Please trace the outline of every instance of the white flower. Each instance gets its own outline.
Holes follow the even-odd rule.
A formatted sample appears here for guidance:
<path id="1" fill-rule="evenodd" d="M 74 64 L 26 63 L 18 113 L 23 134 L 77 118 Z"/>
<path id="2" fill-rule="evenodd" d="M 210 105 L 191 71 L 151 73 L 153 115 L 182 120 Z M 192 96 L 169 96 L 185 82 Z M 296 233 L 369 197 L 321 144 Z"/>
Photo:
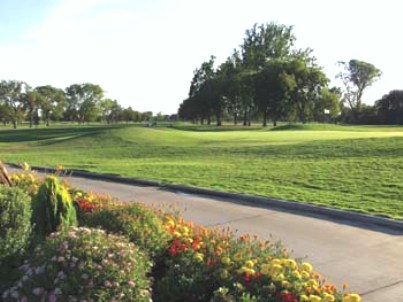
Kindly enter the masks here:
<path id="1" fill-rule="evenodd" d="M 33 294 L 37 296 L 41 295 L 43 293 L 43 289 L 41 288 L 34 288 L 32 291 Z"/>
<path id="2" fill-rule="evenodd" d="M 19 298 L 19 293 L 16 291 L 14 291 L 11 293 L 11 297 L 15 298 L 15 299 Z"/>

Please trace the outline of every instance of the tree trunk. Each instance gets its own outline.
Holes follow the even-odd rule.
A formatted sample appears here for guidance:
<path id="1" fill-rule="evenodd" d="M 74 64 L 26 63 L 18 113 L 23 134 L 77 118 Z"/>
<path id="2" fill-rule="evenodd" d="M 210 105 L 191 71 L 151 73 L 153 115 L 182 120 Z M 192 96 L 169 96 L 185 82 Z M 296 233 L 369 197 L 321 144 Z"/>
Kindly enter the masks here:
<path id="1" fill-rule="evenodd" d="M 49 127 L 49 123 L 50 125 L 49 120 L 50 120 L 49 116 L 46 116 L 46 127 Z"/>
<path id="2" fill-rule="evenodd" d="M 32 110 L 29 114 L 29 127 L 32 128 L 33 126 L 33 112 Z"/>
<path id="3" fill-rule="evenodd" d="M 246 108 L 245 107 L 243 118 L 243 126 L 247 126 L 247 122 L 248 112 Z"/>
<path id="4" fill-rule="evenodd" d="M 221 113 L 219 112 L 217 112 L 216 117 L 216 126 L 222 126 L 221 115 Z"/>
<path id="5" fill-rule="evenodd" d="M 275 119 L 273 119 L 273 127 L 276 127 L 277 125 L 277 120 Z"/>
<path id="6" fill-rule="evenodd" d="M 208 125 L 211 125 L 211 117 L 212 116 L 208 115 L 207 122 Z"/>
<path id="7" fill-rule="evenodd" d="M 13 128 L 16 129 L 17 128 L 17 124 L 16 120 L 13 120 Z"/>
<path id="8" fill-rule="evenodd" d="M 263 122 L 262 126 L 265 127 L 267 127 L 267 110 L 264 110 L 263 113 Z"/>
<path id="9" fill-rule="evenodd" d="M 237 125 L 238 123 L 238 115 L 236 111 L 234 113 L 234 125 Z"/>

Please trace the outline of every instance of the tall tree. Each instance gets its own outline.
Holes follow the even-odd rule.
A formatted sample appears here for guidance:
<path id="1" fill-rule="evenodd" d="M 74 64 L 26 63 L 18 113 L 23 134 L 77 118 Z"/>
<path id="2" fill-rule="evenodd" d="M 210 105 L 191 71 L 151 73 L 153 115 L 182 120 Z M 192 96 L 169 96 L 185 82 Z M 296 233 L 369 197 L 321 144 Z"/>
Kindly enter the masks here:
<path id="1" fill-rule="evenodd" d="M 343 102 L 348 104 L 354 115 L 357 119 L 360 108 L 362 104 L 362 97 L 365 89 L 373 84 L 382 74 L 380 70 L 373 65 L 366 62 L 353 59 L 348 62 L 339 61 L 339 65 L 343 66 L 343 71 L 340 72 L 336 77 L 341 79 L 343 83 L 345 90 L 343 94 Z"/>
<path id="2" fill-rule="evenodd" d="M 222 93 L 222 97 L 224 98 L 225 104 L 228 110 L 233 116 L 234 124 L 238 124 L 238 120 L 242 107 L 242 95 L 241 88 L 242 70 L 241 59 L 238 51 L 234 50 L 233 54 L 223 63 L 220 65 L 219 70 L 217 75 L 221 77 L 222 87 L 221 85 Z"/>
<path id="3" fill-rule="evenodd" d="M 215 68 L 214 70 L 215 57 L 211 56 L 209 60 L 202 63 L 200 67 L 195 70 L 191 83 L 189 91 L 189 99 L 194 100 L 191 102 L 197 102 L 198 106 L 195 108 L 201 110 L 197 112 L 197 114 L 202 122 L 206 118 L 210 125 L 211 117 L 213 113 L 213 107 L 214 101 L 212 98 L 213 86 L 215 87 L 212 80 L 216 77 Z"/>
<path id="4" fill-rule="evenodd" d="M 252 28 L 246 31 L 244 40 L 241 46 L 242 67 L 241 76 L 241 100 L 244 119 L 243 125 L 250 125 L 252 113 L 255 110 L 254 105 L 258 103 L 262 104 L 261 99 L 256 101 L 256 90 L 255 75 L 260 71 L 272 60 L 277 60 L 286 58 L 292 53 L 292 49 L 295 39 L 292 26 L 288 26 L 274 23 L 267 23 L 259 25 L 255 24 Z"/>
<path id="5" fill-rule="evenodd" d="M 47 127 L 50 125 L 51 116 L 57 119 L 62 117 L 65 101 L 65 95 L 62 89 L 56 88 L 47 84 L 46 86 L 40 86 L 35 88 L 35 91 L 39 93 L 40 97 L 39 102 L 43 118 Z"/>
<path id="6" fill-rule="evenodd" d="M 25 108 L 27 112 L 27 117 L 29 121 L 29 125 L 31 129 L 33 125 L 33 124 L 39 120 L 35 120 L 39 117 L 38 111 L 40 107 L 41 101 L 42 103 L 41 96 L 38 92 L 39 91 L 31 90 L 33 91 L 29 91 L 24 94 L 22 100 Z"/>
<path id="7" fill-rule="evenodd" d="M 308 116 L 313 113 L 315 103 L 319 100 L 322 89 L 326 87 L 329 81 L 329 80 L 324 73 L 321 67 L 317 65 L 315 58 L 311 56 L 311 50 L 306 50 L 304 51 L 300 51 L 289 58 L 286 69 L 287 69 L 287 81 L 289 81 L 289 85 L 294 87 L 291 93 L 292 102 L 297 110 L 299 118 L 302 123 L 306 122 Z"/>
<path id="8" fill-rule="evenodd" d="M 98 85 L 88 83 L 82 84 L 73 84 L 66 88 L 67 104 L 66 112 L 71 120 L 76 120 L 80 123 L 94 121 L 100 112 L 100 103 L 103 97 L 103 89 Z"/>
<path id="9" fill-rule="evenodd" d="M 260 71 L 255 75 L 255 101 L 257 106 L 263 117 L 263 127 L 267 126 L 267 119 L 272 118 L 273 122 L 273 126 L 277 126 L 277 121 L 282 117 L 286 115 L 289 109 L 289 96 L 291 91 L 294 87 L 294 83 L 285 73 L 284 63 L 280 60 L 272 60 Z"/>
<path id="10" fill-rule="evenodd" d="M 30 90 L 30 88 L 27 83 L 20 81 L 13 81 L 15 80 L 6 81 L 4 80 L 0 82 L 0 102 L 7 106 L 9 109 L 10 114 L 10 118 L 13 124 L 13 127 L 16 128 L 18 123 L 23 120 L 25 114 L 25 110 L 23 96 L 24 98 L 24 93 Z"/>

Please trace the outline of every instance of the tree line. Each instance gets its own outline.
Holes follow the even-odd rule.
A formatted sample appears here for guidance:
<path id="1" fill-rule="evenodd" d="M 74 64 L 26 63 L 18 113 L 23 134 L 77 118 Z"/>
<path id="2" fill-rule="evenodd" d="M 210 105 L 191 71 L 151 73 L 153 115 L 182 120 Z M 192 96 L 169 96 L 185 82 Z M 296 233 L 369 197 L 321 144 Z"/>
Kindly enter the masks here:
<path id="1" fill-rule="evenodd" d="M 311 49 L 299 49 L 294 46 L 295 39 L 292 26 L 271 23 L 254 26 L 246 31 L 243 41 L 239 48 L 234 50 L 225 62 L 215 68 L 215 57 L 212 56 L 194 71 L 188 96 L 180 105 L 178 112 L 180 119 L 209 124 L 213 121 L 220 127 L 223 118 L 231 117 L 234 124 L 250 125 L 252 120 L 261 119 L 263 126 L 267 126 L 269 119 L 275 127 L 278 121 L 299 121 L 303 123 L 310 121 L 324 122 L 328 121 L 358 123 L 402 123 L 403 91 L 393 91 L 388 95 L 376 102 L 374 106 L 369 106 L 362 103 L 363 92 L 381 76 L 381 71 L 369 63 L 355 59 L 347 62 L 338 62 L 342 70 L 337 76 L 343 83 L 343 87 L 329 87 L 330 81 L 317 61 Z"/>
<path id="2" fill-rule="evenodd" d="M 104 97 L 104 90 L 98 85 L 89 83 L 77 84 L 73 84 L 63 90 L 49 85 L 32 88 L 26 82 L 13 80 L 2 80 L 0 83 L 0 120 L 4 125 L 11 123 L 15 129 L 19 124 L 25 121 L 29 122 L 30 127 L 38 125 L 42 120 L 48 127 L 52 121 L 65 121 L 81 123 L 85 123 L 97 121 L 103 121 L 109 124 L 119 122 L 139 122 L 150 120 L 152 116 L 152 112 L 141 112 L 134 110 L 130 107 L 126 108 L 122 107 L 117 101 Z"/>

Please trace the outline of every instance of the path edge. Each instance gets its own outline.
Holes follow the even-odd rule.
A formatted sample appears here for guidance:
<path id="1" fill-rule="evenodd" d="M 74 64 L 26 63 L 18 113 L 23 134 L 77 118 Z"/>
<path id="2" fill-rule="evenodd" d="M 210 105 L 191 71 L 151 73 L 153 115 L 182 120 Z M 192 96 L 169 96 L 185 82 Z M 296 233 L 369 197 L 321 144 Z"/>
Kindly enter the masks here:
<path id="1" fill-rule="evenodd" d="M 356 223 L 372 224 L 397 230 L 403 231 L 403 220 L 397 220 L 385 217 L 377 216 L 372 216 L 367 214 L 346 210 L 331 208 L 324 206 L 311 204 L 304 202 L 284 200 L 267 197 L 238 193 L 229 192 L 178 184 L 170 184 L 156 181 L 127 177 L 115 174 L 91 172 L 86 170 L 70 169 L 64 169 L 62 175 L 79 177 L 97 180 L 101 180 L 124 184 L 133 185 L 149 186 L 178 191 L 185 193 L 192 194 L 204 195 L 212 197 L 219 197 L 228 199 L 253 205 L 272 207 L 308 215 L 324 215 L 336 219 L 347 220 Z M 47 173 L 54 173 L 58 171 L 54 168 L 34 166 L 30 168 L 35 171 Z M 6 163 L 7 166 L 20 169 L 21 165 L 13 163 Z"/>

